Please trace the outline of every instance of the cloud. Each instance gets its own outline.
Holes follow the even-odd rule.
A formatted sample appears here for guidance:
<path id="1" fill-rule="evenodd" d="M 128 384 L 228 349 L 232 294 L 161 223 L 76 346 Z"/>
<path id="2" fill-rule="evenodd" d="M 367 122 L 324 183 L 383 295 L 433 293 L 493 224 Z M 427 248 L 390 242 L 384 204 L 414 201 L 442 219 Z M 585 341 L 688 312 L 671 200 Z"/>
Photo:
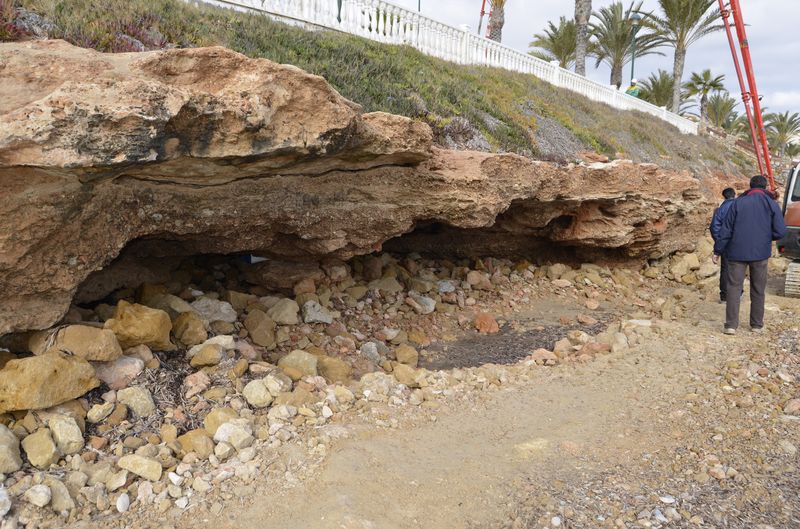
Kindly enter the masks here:
<path id="1" fill-rule="evenodd" d="M 793 108 L 795 109 L 800 108 L 800 91 L 780 91 L 772 94 L 768 94 L 765 98 L 765 104 L 771 108 Z"/>
<path id="2" fill-rule="evenodd" d="M 800 111 L 800 92 L 793 90 L 797 84 L 795 64 L 800 53 L 800 40 L 796 36 L 796 22 L 800 17 L 800 0 L 747 0 L 742 6 L 748 34 L 759 91 L 770 111 Z M 504 44 L 523 52 L 527 51 L 532 35 L 542 30 L 550 20 L 557 20 L 559 16 L 573 17 L 574 11 L 574 0 L 508 0 L 506 11 L 506 25 L 504 29 Z M 725 32 L 717 32 L 696 43 L 688 51 L 684 80 L 693 72 L 711 68 L 712 73 L 726 75 L 726 87 L 738 99 L 740 92 Z M 481 0 L 421 0 L 422 13 L 452 26 L 467 24 L 475 31 L 478 23 Z M 660 68 L 672 72 L 673 52 L 665 47 L 663 57 L 649 56 L 636 60 L 636 75 L 640 80 Z M 609 82 L 609 69 L 605 66 L 593 69 L 594 61 L 587 63 L 590 77 L 601 82 Z M 397 4 L 416 11 L 418 0 L 391 0 Z M 644 10 L 658 10 L 658 0 L 644 0 Z M 611 4 L 617 0 L 592 0 L 594 9 Z M 624 77 L 626 83 L 631 69 L 626 68 Z M 631 0 L 622 0 L 628 6 Z"/>

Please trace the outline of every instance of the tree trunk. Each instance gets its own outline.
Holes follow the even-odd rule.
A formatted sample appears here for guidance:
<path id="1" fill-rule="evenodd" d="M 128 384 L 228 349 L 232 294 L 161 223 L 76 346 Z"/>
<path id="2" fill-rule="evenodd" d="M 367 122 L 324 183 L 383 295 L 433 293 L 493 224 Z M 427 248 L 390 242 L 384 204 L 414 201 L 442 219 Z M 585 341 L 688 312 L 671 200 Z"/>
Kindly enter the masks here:
<path id="1" fill-rule="evenodd" d="M 489 38 L 500 43 L 502 40 L 502 32 L 505 21 L 504 12 L 504 7 L 494 7 L 493 6 L 489 23 L 490 31 Z"/>
<path id="2" fill-rule="evenodd" d="M 707 94 L 702 94 L 700 100 L 700 113 L 701 121 L 708 122 L 707 107 L 707 103 L 708 99 Z"/>
<path id="3" fill-rule="evenodd" d="M 672 112 L 677 113 L 680 111 L 681 99 L 682 77 L 685 65 L 686 49 L 681 44 L 676 45 L 674 60 L 673 73 L 674 84 L 673 87 L 672 103 L 670 108 Z"/>
<path id="4" fill-rule="evenodd" d="M 591 0 L 575 0 L 575 19 L 577 32 L 576 41 L 576 57 L 575 72 L 585 76 L 586 72 L 586 59 L 589 37 L 589 30 L 588 25 L 591 12 Z"/>
<path id="5" fill-rule="evenodd" d="M 610 83 L 616 86 L 618 90 L 622 86 L 623 70 L 623 64 L 616 64 L 612 66 L 611 72 Z"/>

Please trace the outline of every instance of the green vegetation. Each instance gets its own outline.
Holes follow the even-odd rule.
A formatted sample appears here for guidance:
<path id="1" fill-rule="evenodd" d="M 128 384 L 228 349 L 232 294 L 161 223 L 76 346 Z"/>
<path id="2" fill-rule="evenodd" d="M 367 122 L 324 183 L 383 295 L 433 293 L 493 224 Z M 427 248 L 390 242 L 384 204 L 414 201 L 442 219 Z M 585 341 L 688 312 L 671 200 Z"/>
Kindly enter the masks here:
<path id="1" fill-rule="evenodd" d="M 692 73 L 689 81 L 685 83 L 684 87 L 689 96 L 699 96 L 699 115 L 702 120 L 708 120 L 707 107 L 709 94 L 725 90 L 724 81 L 725 75 L 714 76 L 708 68 L 700 73 Z"/>
<path id="2" fill-rule="evenodd" d="M 535 34 L 533 39 L 529 45 L 530 49 L 529 54 L 543 60 L 550 61 L 557 60 L 562 68 L 570 68 L 575 64 L 576 46 L 576 38 L 577 32 L 574 20 L 567 20 L 564 16 L 560 17 L 558 26 L 554 25 L 553 22 L 549 22 L 543 33 Z"/>
<path id="3" fill-rule="evenodd" d="M 632 61 L 634 50 L 634 35 L 636 44 L 635 51 L 637 57 L 653 54 L 663 55 L 658 49 L 664 43 L 661 35 L 644 26 L 641 31 L 637 31 L 639 22 L 648 13 L 642 13 L 642 1 L 632 2 L 628 8 L 624 8 L 620 2 L 601 8 L 593 13 L 593 20 L 590 26 L 594 39 L 590 54 L 596 58 L 595 68 L 604 63 L 611 68 L 610 83 L 618 87 L 622 85 L 623 67 Z"/>
<path id="4" fill-rule="evenodd" d="M 724 147 L 707 138 L 687 138 L 665 122 L 643 113 L 618 111 L 530 76 L 492 68 L 461 66 L 426 56 L 408 47 L 385 45 L 333 31 L 308 31 L 274 22 L 262 16 L 208 7 L 197 7 L 177 0 L 18 0 L 19 4 L 55 25 L 49 35 L 104 51 L 126 51 L 163 48 L 169 44 L 183 46 L 222 45 L 252 57 L 263 57 L 278 62 L 291 64 L 324 77 L 346 97 L 362 105 L 366 111 L 386 111 L 429 122 L 440 140 L 446 127 L 457 115 L 465 118 L 487 138 L 492 149 L 557 161 L 573 161 L 580 150 L 594 150 L 614 158 L 620 156 L 682 169 L 708 170 L 702 161 L 714 153 L 720 158 L 729 159 Z"/>

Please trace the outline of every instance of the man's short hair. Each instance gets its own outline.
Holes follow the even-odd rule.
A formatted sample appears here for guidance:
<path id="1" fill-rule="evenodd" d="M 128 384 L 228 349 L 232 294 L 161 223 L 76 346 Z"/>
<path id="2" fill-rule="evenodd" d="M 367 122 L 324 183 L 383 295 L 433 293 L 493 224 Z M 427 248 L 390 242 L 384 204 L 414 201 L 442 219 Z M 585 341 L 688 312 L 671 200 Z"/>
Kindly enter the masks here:
<path id="1" fill-rule="evenodd" d="M 750 188 L 766 189 L 767 185 L 767 179 L 762 175 L 756 175 L 751 178 L 750 183 Z"/>
<path id="2" fill-rule="evenodd" d="M 736 193 L 734 189 L 730 187 L 726 188 L 722 191 L 722 196 L 726 199 L 731 199 L 735 197 Z"/>

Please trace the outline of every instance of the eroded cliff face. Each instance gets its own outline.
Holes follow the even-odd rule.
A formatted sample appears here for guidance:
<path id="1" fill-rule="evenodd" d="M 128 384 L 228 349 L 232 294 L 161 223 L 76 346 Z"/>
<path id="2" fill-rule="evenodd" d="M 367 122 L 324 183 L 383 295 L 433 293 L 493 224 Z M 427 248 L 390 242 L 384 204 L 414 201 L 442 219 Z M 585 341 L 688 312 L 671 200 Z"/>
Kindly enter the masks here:
<path id="1" fill-rule="evenodd" d="M 344 99 L 321 78 L 286 65 L 248 58 L 222 48 L 214 48 L 108 55 L 73 47 L 61 41 L 0 44 L 0 195 L 4 209 L 0 222 L 0 334 L 49 327 L 63 316 L 81 284 L 80 300 L 99 299 L 132 277 L 146 280 L 147 259 L 164 265 L 183 256 L 205 253 L 253 253 L 283 261 L 315 261 L 330 257 L 344 259 L 383 247 L 453 255 L 508 254 L 527 255 L 545 249 L 620 260 L 662 256 L 690 245 L 704 229 L 707 206 L 692 175 L 622 161 L 584 166 L 559 166 L 515 156 L 433 149 L 430 129 L 424 124 L 382 113 L 363 114 L 358 106 Z"/>

